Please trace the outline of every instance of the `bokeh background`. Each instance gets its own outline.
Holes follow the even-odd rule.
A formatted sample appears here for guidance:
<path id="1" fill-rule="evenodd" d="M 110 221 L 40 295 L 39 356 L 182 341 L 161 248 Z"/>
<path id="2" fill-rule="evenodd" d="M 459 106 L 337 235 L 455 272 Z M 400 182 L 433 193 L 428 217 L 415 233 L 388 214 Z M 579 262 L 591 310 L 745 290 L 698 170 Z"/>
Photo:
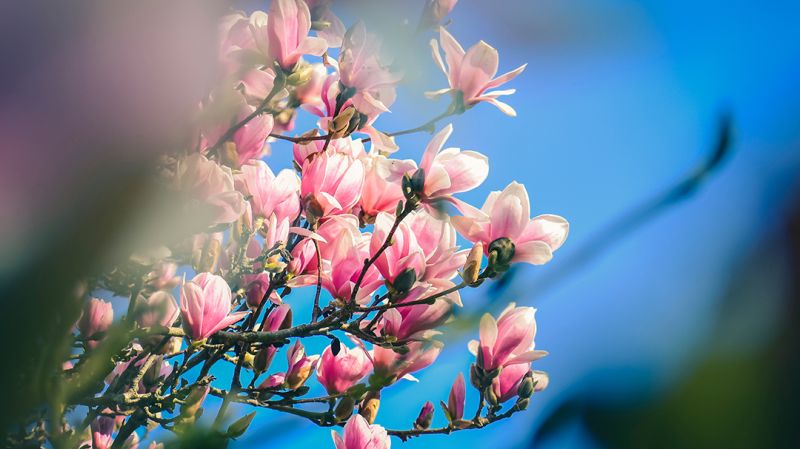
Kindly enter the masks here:
<path id="1" fill-rule="evenodd" d="M 537 307 L 537 346 L 551 353 L 534 366 L 551 374 L 549 389 L 534 396 L 530 410 L 486 429 L 392 443 L 401 448 L 725 448 L 799 447 L 800 288 L 800 36 L 797 30 L 800 2 L 608 0 L 460 0 L 447 27 L 466 48 L 482 38 L 500 51 L 500 72 L 528 63 L 528 69 L 510 85 L 518 91 L 507 100 L 519 113 L 512 119 L 484 104 L 455 119 L 451 145 L 488 154 L 491 172 L 484 186 L 462 197 L 480 205 L 488 192 L 516 180 L 527 186 L 535 213 L 557 213 L 571 221 L 571 237 L 549 265 L 519 268 L 501 282 L 467 293 L 438 364 L 419 374 L 420 384 L 399 384 L 384 393 L 378 422 L 390 428 L 408 428 L 424 402 L 444 399 L 457 372 L 467 372 L 471 359 L 465 343 L 477 334 L 476 318 L 485 310 L 500 311 L 508 301 Z M 2 321 L 6 324 L 23 313 L 14 302 L 24 272 L 33 279 L 52 277 L 52 285 L 36 287 L 44 295 L 70 279 L 69 255 L 90 266 L 119 246 L 114 232 L 80 240 L 88 222 L 103 230 L 126 226 L 91 214 L 129 194 L 126 181 L 136 182 L 137 152 L 154 152 L 171 144 L 164 129 L 183 125 L 176 110 L 157 104 L 182 105 L 208 78 L 201 42 L 214 11 L 181 1 L 160 17 L 145 6 L 120 6 L 144 12 L 111 26 L 119 16 L 96 1 L 62 11 L 48 2 L 34 1 L 25 6 L 0 6 L 2 53 L 22 59 L 9 65 L 0 102 L 3 273 Z M 423 1 L 334 1 L 334 8 L 349 25 L 358 16 L 386 33 L 385 41 L 410 68 L 396 104 L 379 122 L 385 130 L 403 129 L 425 121 L 447 106 L 423 99 L 421 91 L 442 88 L 446 82 L 429 57 L 428 35 L 399 41 L 393 31 L 415 26 Z M 235 448 L 331 447 L 329 432 L 293 417 L 262 411 Z M 724 116 L 731 119 L 731 144 L 720 163 L 680 195 L 667 196 L 712 155 Z M 400 137 L 402 156 L 418 159 L 428 136 Z M 288 167 L 289 147 L 275 144 L 268 163 Z M 160 62 L 149 72 L 136 63 L 150 59 L 158 38 L 173 43 L 155 51 Z M 74 38 L 86 59 L 69 57 L 59 33 Z M 18 40 L 39 12 L 50 27 Z M 40 351 L 44 343 L 35 339 L 25 347 L 8 351 Z M 242 9 L 266 9 L 266 2 L 237 2 Z M 131 72 L 114 63 L 130 54 Z M 153 42 L 142 42 L 140 36 L 154 33 Z M 305 313 L 298 297 L 296 317 Z M 75 95 L 58 95 L 72 85 Z"/>

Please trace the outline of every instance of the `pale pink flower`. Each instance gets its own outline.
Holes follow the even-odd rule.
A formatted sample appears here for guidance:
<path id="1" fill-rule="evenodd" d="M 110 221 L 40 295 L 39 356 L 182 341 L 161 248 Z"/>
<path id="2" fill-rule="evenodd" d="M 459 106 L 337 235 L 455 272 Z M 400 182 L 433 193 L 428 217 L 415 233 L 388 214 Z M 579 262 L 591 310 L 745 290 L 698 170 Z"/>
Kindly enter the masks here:
<path id="1" fill-rule="evenodd" d="M 235 164 L 239 166 L 253 159 L 257 159 L 263 155 L 267 138 L 272 131 L 274 124 L 274 117 L 270 114 L 260 114 L 250 120 L 233 134 L 231 141 L 235 146 Z M 224 135 L 230 128 L 234 124 L 242 121 L 256 110 L 255 106 L 246 103 L 244 98 L 240 95 L 235 100 L 238 104 L 235 109 L 236 117 L 232 120 L 227 119 L 204 128 L 203 135 L 206 140 L 206 149 L 218 144 Z"/>
<path id="2" fill-rule="evenodd" d="M 372 368 L 371 360 L 362 347 L 356 347 L 352 349 L 347 348 L 344 344 L 341 344 L 338 353 L 334 355 L 330 345 L 324 350 L 317 368 L 317 377 L 320 383 L 325 387 L 328 394 L 334 394 L 343 393 L 362 379 L 371 372 Z"/>
<path id="3" fill-rule="evenodd" d="M 345 425 L 342 436 L 333 429 L 331 433 L 336 449 L 390 449 L 391 445 L 391 440 L 385 429 L 379 425 L 375 424 L 370 425 L 366 419 L 359 414 L 354 414 Z"/>
<path id="4" fill-rule="evenodd" d="M 304 0 L 273 0 L 270 6 L 267 23 L 269 55 L 285 70 L 290 70 L 304 54 L 319 56 L 323 54 L 327 48 L 327 44 L 323 38 L 309 36 L 311 25 L 311 18 L 309 9 Z"/>
<path id="5" fill-rule="evenodd" d="M 450 87 L 427 94 L 433 97 L 449 92 L 462 96 L 463 108 L 469 108 L 480 102 L 487 102 L 497 107 L 504 113 L 510 116 L 515 116 L 516 112 L 512 107 L 498 100 L 499 96 L 514 94 L 514 89 L 505 90 L 489 91 L 511 80 L 520 74 L 525 68 L 527 64 L 493 79 L 498 69 L 498 51 L 483 41 L 475 45 L 465 52 L 459 43 L 444 28 L 440 28 L 440 41 L 445 53 L 446 66 L 443 60 L 436 40 L 431 40 L 431 44 L 434 60 L 447 77 Z"/>
<path id="6" fill-rule="evenodd" d="M 417 169 L 415 161 L 391 159 L 372 151 L 361 157 L 365 170 L 364 184 L 359 204 L 361 214 L 370 221 L 381 212 L 394 212 L 399 201 L 404 200 L 402 189 L 402 178 L 404 174 L 413 172 Z"/>
<path id="7" fill-rule="evenodd" d="M 350 136 L 331 140 L 326 151 L 334 153 L 338 153 L 346 155 L 354 159 L 360 159 L 365 153 L 364 146 L 361 139 L 352 139 Z M 325 140 L 313 140 L 302 143 L 297 143 L 293 145 L 293 150 L 294 160 L 298 167 L 302 167 L 307 160 L 320 154 L 325 146 Z"/>
<path id="8" fill-rule="evenodd" d="M 176 300 L 170 293 L 163 291 L 158 291 L 151 294 L 149 297 L 140 299 L 136 307 L 137 321 L 140 327 L 151 327 L 159 325 L 165 327 L 169 327 L 177 320 L 179 313 L 179 309 Z"/>
<path id="9" fill-rule="evenodd" d="M 458 292 L 454 292 L 449 295 L 439 298 L 432 304 L 419 304 L 388 309 L 383 315 L 379 324 L 379 329 L 386 335 L 395 336 L 399 341 L 410 340 L 426 340 L 441 332 L 432 330 L 448 321 L 451 314 L 453 304 L 461 304 Z M 419 285 L 411 290 L 407 296 L 396 303 L 400 304 L 416 301 L 428 297 L 453 286 L 451 282 L 438 280 L 432 285 Z"/>
<path id="10" fill-rule="evenodd" d="M 315 105 L 319 107 L 322 103 L 321 92 L 322 87 L 328 75 L 326 67 L 320 63 L 311 64 L 311 72 L 309 80 L 305 83 L 296 87 L 293 93 L 294 99 L 301 105 Z"/>
<path id="11" fill-rule="evenodd" d="M 341 46 L 346 29 L 342 22 L 330 9 L 331 0 L 305 0 L 311 13 L 312 21 L 328 22 L 329 26 L 321 30 L 317 31 L 317 36 L 323 39 L 327 42 L 329 48 L 336 48 Z"/>
<path id="12" fill-rule="evenodd" d="M 114 315 L 113 308 L 111 303 L 97 298 L 91 298 L 84 306 L 81 317 L 77 323 L 77 327 L 83 337 L 87 339 L 86 344 L 88 348 L 94 348 L 99 344 L 99 340 L 88 340 L 97 334 L 106 331 L 112 324 Z"/>
<path id="13" fill-rule="evenodd" d="M 230 313 L 232 296 L 230 288 L 223 278 L 209 273 L 201 273 L 189 281 L 185 282 L 181 289 L 180 306 L 184 327 L 188 335 L 194 340 L 202 340 L 242 319 L 248 312 Z"/>
<path id="14" fill-rule="evenodd" d="M 249 26 L 249 18 L 240 12 L 236 12 L 225 16 L 221 18 L 218 26 L 219 40 L 219 58 L 225 73 L 228 74 L 233 74 L 239 71 L 248 53 L 255 50 L 255 41 Z"/>
<path id="15" fill-rule="evenodd" d="M 513 181 L 502 192 L 496 191 L 491 193 L 480 210 L 462 203 L 461 208 L 464 215 L 452 217 L 452 222 L 459 233 L 472 242 L 482 242 L 487 253 L 491 242 L 500 238 L 507 238 L 513 242 L 515 246 L 512 262 L 525 262 L 536 265 L 544 264 L 552 259 L 553 252 L 560 248 L 568 235 L 569 225 L 565 219 L 556 215 L 540 215 L 530 220 L 530 204 L 528 194 L 524 186 Z"/>
<path id="16" fill-rule="evenodd" d="M 496 321 L 488 312 L 480 320 L 480 341 L 473 340 L 469 344 L 470 351 L 476 354 L 482 352 L 483 368 L 487 371 L 491 371 L 497 368 L 522 363 L 528 363 L 547 355 L 547 352 L 535 349 L 534 339 L 536 332 L 535 309 L 531 307 L 516 307 L 515 303 L 510 303 Z"/>
<path id="17" fill-rule="evenodd" d="M 423 194 L 424 198 L 429 200 L 438 199 L 449 199 L 453 194 L 471 190 L 480 185 L 488 175 L 488 158 L 483 154 L 473 151 L 462 151 L 457 148 L 442 149 L 446 141 L 452 133 L 453 129 L 452 125 L 448 124 L 434 136 L 428 144 L 422 157 L 419 167 L 425 173 Z"/>
<path id="18" fill-rule="evenodd" d="M 517 396 L 517 392 L 520 385 L 526 375 L 530 370 L 530 363 L 521 363 L 507 366 L 502 369 L 498 377 L 494 378 L 492 382 L 492 390 L 500 403 L 505 402 Z"/>
<path id="19" fill-rule="evenodd" d="M 428 342 L 422 342 L 414 341 L 407 343 L 408 351 L 404 354 L 400 354 L 389 348 L 385 348 L 375 345 L 371 353 L 375 374 L 382 377 L 387 383 L 392 383 L 401 378 L 405 378 L 409 380 L 416 380 L 411 374 L 427 367 L 435 361 L 441 351 L 443 344 L 436 340 Z"/>
<path id="20" fill-rule="evenodd" d="M 359 21 L 345 34 L 339 58 L 339 72 L 341 85 L 353 90 L 350 96 L 356 109 L 362 113 L 369 116 L 388 111 L 388 107 L 394 102 L 396 96 L 395 86 L 402 77 L 392 72 L 380 61 L 380 53 L 381 41 L 377 36 L 367 33 L 363 22 Z"/>
<path id="21" fill-rule="evenodd" d="M 253 68 L 248 70 L 242 75 L 240 81 L 244 96 L 251 102 L 259 103 L 270 94 L 274 86 L 275 72 L 270 68 Z M 277 124 L 273 123 L 273 129 L 277 129 Z"/>
<path id="22" fill-rule="evenodd" d="M 113 434 L 115 427 L 115 422 L 114 418 L 103 416 L 99 416 L 91 423 L 92 443 L 92 449 L 109 449 L 114 441 Z"/>
<path id="23" fill-rule="evenodd" d="M 183 159 L 179 162 L 175 181 L 176 188 L 202 204 L 210 221 L 214 224 L 230 223 L 238 219 L 245 210 L 245 202 L 242 194 L 234 189 L 234 180 L 230 168 L 221 166 L 198 153 L 193 153 Z"/>
<path id="24" fill-rule="evenodd" d="M 285 377 L 286 387 L 292 390 L 299 388 L 303 385 L 314 370 L 319 360 L 319 356 L 315 355 L 311 356 L 307 356 L 304 348 L 299 338 L 287 353 L 288 367 Z"/>
<path id="25" fill-rule="evenodd" d="M 356 228 L 335 237 L 323 245 L 325 254 L 322 260 L 322 285 L 335 298 L 345 301 L 350 301 L 353 291 L 363 269 L 364 260 L 370 257 L 369 248 L 369 236 L 363 236 Z M 383 283 L 376 267 L 370 267 L 365 274 L 359 289 L 354 299 L 359 304 L 367 303 L 370 297 Z M 322 254 L 323 248 L 319 248 Z"/>
<path id="26" fill-rule="evenodd" d="M 308 160 L 302 165 L 301 194 L 303 198 L 312 197 L 319 203 L 325 216 L 347 213 L 356 205 L 360 197 L 364 179 L 364 169 L 361 161 L 340 153 L 328 151 Z"/>
<path id="27" fill-rule="evenodd" d="M 176 276 L 177 268 L 177 264 L 169 262 L 162 262 L 155 265 L 152 270 L 148 275 L 148 283 L 154 290 L 170 290 L 180 284 L 180 277 Z"/>
<path id="28" fill-rule="evenodd" d="M 407 222 L 401 221 L 392 238 L 393 243 L 378 257 L 375 264 L 381 274 L 388 282 L 393 283 L 401 272 L 407 269 L 411 269 L 415 272 L 417 280 L 422 279 L 425 272 L 425 256 L 412 229 Z M 375 255 L 383 244 L 393 226 L 395 220 L 394 216 L 387 213 L 379 213 L 376 218 L 373 232 L 370 243 L 370 253 Z"/>
<path id="29" fill-rule="evenodd" d="M 466 394 L 466 385 L 463 373 L 459 373 L 454 382 L 451 388 L 447 404 L 447 409 L 449 416 L 451 422 L 459 420 L 463 418 Z"/>
<path id="30" fill-rule="evenodd" d="M 258 387 L 258 389 L 269 389 L 278 388 L 283 386 L 286 380 L 286 373 L 276 373 L 267 377 Z"/>
<path id="31" fill-rule="evenodd" d="M 443 280 L 449 280 L 456 276 L 459 269 L 463 267 L 466 261 L 468 250 L 458 251 L 456 231 L 446 215 L 443 219 L 439 219 L 422 210 L 413 213 L 406 219 L 425 257 L 426 267 L 422 281 Z"/>
<path id="32" fill-rule="evenodd" d="M 240 173 L 235 176 L 235 182 L 237 189 L 250 198 L 249 200 L 254 216 L 267 219 L 275 213 L 278 221 L 287 219 L 291 222 L 299 215 L 300 209 L 300 178 L 292 171 L 287 169 L 281 170 L 276 177 L 270 168 L 264 161 L 254 160 L 242 166 Z"/>

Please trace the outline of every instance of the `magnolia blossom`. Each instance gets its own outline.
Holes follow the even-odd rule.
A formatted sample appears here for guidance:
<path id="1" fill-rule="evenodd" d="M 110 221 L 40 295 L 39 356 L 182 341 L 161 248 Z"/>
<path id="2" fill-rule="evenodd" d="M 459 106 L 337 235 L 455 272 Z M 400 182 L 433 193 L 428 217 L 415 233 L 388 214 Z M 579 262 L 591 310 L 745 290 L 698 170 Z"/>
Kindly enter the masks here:
<path id="1" fill-rule="evenodd" d="M 170 290 L 180 284 L 180 277 L 176 276 L 177 268 L 177 264 L 168 262 L 162 262 L 155 265 L 153 270 L 148 275 L 148 284 L 155 290 Z"/>
<path id="2" fill-rule="evenodd" d="M 352 101 L 357 110 L 367 115 L 387 112 L 389 107 L 395 100 L 395 86 L 402 77 L 391 72 L 379 59 L 379 53 L 381 44 L 380 39 L 373 35 L 367 33 L 364 23 L 359 21 L 345 35 L 339 57 L 339 71 L 341 84 L 355 91 L 352 96 Z"/>
<path id="3" fill-rule="evenodd" d="M 297 86 L 293 92 L 294 99 L 301 105 L 310 105 L 321 106 L 322 101 L 321 94 L 322 86 L 328 75 L 325 65 L 320 63 L 316 63 L 308 66 L 309 74 L 308 80 L 304 84 Z"/>
<path id="4" fill-rule="evenodd" d="M 292 314 L 290 306 L 287 304 L 282 304 L 271 311 L 267 317 L 264 330 L 268 332 L 274 332 L 291 327 L 292 319 Z M 275 354 L 278 349 L 274 346 L 270 345 L 263 348 L 263 362 L 262 371 L 266 371 L 270 366 Z"/>
<path id="5" fill-rule="evenodd" d="M 92 298 L 85 303 L 81 317 L 77 323 L 77 327 L 83 337 L 88 339 L 99 333 L 104 332 L 110 327 L 113 321 L 113 308 L 111 303 L 97 298 Z M 94 348 L 100 343 L 96 340 L 88 340 L 84 343 L 90 348 Z"/>
<path id="6" fill-rule="evenodd" d="M 285 218 L 292 222 L 300 213 L 300 201 L 299 197 L 300 179 L 295 173 L 287 169 L 281 170 L 276 177 L 269 166 L 263 160 L 254 160 L 241 167 L 241 173 L 235 176 L 236 188 L 249 198 L 253 216 L 268 219 L 274 214 L 279 222 Z"/>
<path id="7" fill-rule="evenodd" d="M 452 216 L 452 222 L 458 232 L 472 242 L 482 242 L 488 255 L 490 243 L 500 238 L 508 238 L 515 246 L 513 262 L 525 262 L 537 265 L 546 263 L 552 259 L 552 253 L 562 245 L 568 235 L 569 225 L 565 219 L 556 215 L 541 215 L 529 220 L 530 204 L 528 195 L 524 186 L 513 181 L 501 192 L 495 191 L 490 194 L 480 210 L 464 204 L 461 209 L 465 216 Z"/>
<path id="8" fill-rule="evenodd" d="M 272 114 L 261 114 L 254 117 L 236 130 L 231 138 L 232 147 L 222 147 L 223 151 L 229 148 L 233 151 L 224 155 L 238 166 L 260 157 L 264 154 L 265 143 L 274 126 L 274 120 Z M 206 149 L 221 144 L 221 140 L 232 124 L 231 120 L 227 118 L 221 122 L 217 123 L 203 129 L 203 135 L 206 140 Z M 239 96 L 231 100 L 237 103 L 235 107 L 235 116 L 233 122 L 237 123 L 242 121 L 256 111 L 256 107 L 246 103 L 243 97 Z M 212 107 L 217 107 L 221 109 L 220 113 L 232 107 L 212 103 Z M 220 100 L 221 104 L 227 100 Z"/>
<path id="9" fill-rule="evenodd" d="M 382 276 L 390 283 L 394 283 L 400 273 L 407 269 L 413 270 L 417 279 L 422 279 L 425 272 L 425 256 L 417 241 L 415 234 L 407 222 L 401 221 L 392 238 L 393 242 L 378 258 L 375 263 Z M 370 243 L 370 252 L 375 255 L 384 242 L 395 221 L 394 217 L 387 213 L 379 213 L 375 221 L 375 226 Z"/>
<path id="10" fill-rule="evenodd" d="M 115 422 L 114 418 L 103 416 L 98 416 L 91 424 L 92 445 L 91 445 L 92 449 L 109 449 L 114 441 L 113 434 L 115 427 Z"/>
<path id="11" fill-rule="evenodd" d="M 304 199 L 313 198 L 320 206 L 324 216 L 346 213 L 350 211 L 357 203 L 360 197 L 364 179 L 364 169 L 361 161 L 340 153 L 328 151 L 306 161 L 302 168 L 301 194 Z"/>
<path id="12" fill-rule="evenodd" d="M 447 296 L 439 298 L 432 304 L 421 304 L 392 308 L 386 311 L 381 318 L 379 326 L 384 335 L 394 336 L 399 340 L 427 340 L 440 332 L 432 330 L 448 321 L 451 314 L 453 304 L 460 304 L 459 294 L 455 292 Z M 407 296 L 396 303 L 400 304 L 416 301 L 433 295 L 453 286 L 451 282 L 439 280 L 432 285 L 420 285 L 411 290 Z"/>
<path id="13" fill-rule="evenodd" d="M 464 266 L 469 250 L 458 251 L 456 231 L 446 216 L 441 220 L 424 211 L 412 213 L 407 219 L 409 226 L 416 238 L 417 242 L 425 257 L 426 266 L 424 275 L 421 280 L 428 281 L 437 280 L 449 280 L 456 276 L 458 270 Z"/>
<path id="14" fill-rule="evenodd" d="M 498 377 L 493 379 L 491 388 L 500 403 L 505 402 L 517 396 L 518 388 L 525 377 L 530 370 L 530 363 L 522 363 L 510 365 L 502 369 Z"/>
<path id="15" fill-rule="evenodd" d="M 175 299 L 171 294 L 164 291 L 158 291 L 145 298 L 139 299 L 136 308 L 136 319 L 139 326 L 144 327 L 162 326 L 167 327 L 171 326 L 177 319 L 179 314 L 179 309 Z"/>
<path id="16" fill-rule="evenodd" d="M 334 354 L 330 345 L 324 350 L 317 368 L 317 377 L 319 381 L 326 389 L 329 394 L 336 394 L 344 392 L 354 385 L 372 371 L 372 363 L 367 353 L 360 346 L 349 350 L 343 343 L 339 348 L 338 353 Z"/>
<path id="17" fill-rule="evenodd" d="M 453 10 L 458 0 L 427 0 L 420 23 L 420 28 L 425 28 L 433 26 L 440 23 L 443 19 L 446 16 Z"/>
<path id="18" fill-rule="evenodd" d="M 232 297 L 230 288 L 222 277 L 208 273 L 201 273 L 189 281 L 185 282 L 181 289 L 180 307 L 184 327 L 188 335 L 194 340 L 202 340 L 242 319 L 248 312 L 230 313 Z"/>
<path id="19" fill-rule="evenodd" d="M 381 212 L 395 212 L 398 202 L 404 199 L 402 188 L 402 178 L 404 174 L 413 173 L 417 167 L 413 160 L 405 160 L 391 159 L 375 152 L 371 152 L 362 156 L 361 160 L 365 168 L 364 183 L 359 204 L 361 214 L 367 221 L 371 221 Z"/>
<path id="20" fill-rule="evenodd" d="M 371 353 L 375 374 L 385 379 L 388 383 L 392 383 L 400 378 L 405 378 L 409 380 L 416 380 L 411 374 L 425 368 L 433 363 L 440 353 L 443 345 L 440 341 L 422 342 L 412 341 L 407 344 L 408 350 L 405 354 L 400 354 L 389 348 L 385 348 L 375 345 Z"/>
<path id="21" fill-rule="evenodd" d="M 431 424 L 433 416 L 434 410 L 434 406 L 430 401 L 426 401 L 421 409 L 419 414 L 414 424 L 416 428 L 425 429 L 429 428 Z"/>
<path id="22" fill-rule="evenodd" d="M 480 185 L 487 178 L 489 169 L 487 157 L 475 151 L 462 151 L 457 148 L 442 149 L 446 141 L 452 133 L 453 129 L 452 125 L 448 124 L 433 137 L 426 148 L 419 166 L 424 172 L 425 177 L 423 195 L 426 199 L 449 199 L 453 194 L 471 190 Z"/>
<path id="23" fill-rule="evenodd" d="M 343 138 L 331 139 L 327 147 L 327 151 L 346 155 L 354 159 L 362 158 L 365 154 L 364 146 L 361 139 L 354 139 L 348 136 Z M 298 167 L 302 167 L 307 160 L 321 153 L 325 145 L 325 141 L 319 139 L 298 143 L 294 143 L 293 150 L 294 160 Z"/>
<path id="24" fill-rule="evenodd" d="M 268 42 L 269 54 L 285 70 L 291 69 L 304 54 L 319 56 L 323 54 L 327 48 L 327 44 L 323 38 L 308 36 L 311 26 L 311 17 L 309 9 L 304 0 L 273 0 L 270 6 L 267 22 Z"/>
<path id="25" fill-rule="evenodd" d="M 249 25 L 249 19 L 243 13 L 238 12 L 227 15 L 220 19 L 218 30 L 219 36 L 219 58 L 222 66 L 226 74 L 233 74 L 241 70 L 243 61 L 247 59 L 247 54 L 255 50 L 255 41 Z"/>
<path id="26" fill-rule="evenodd" d="M 341 20 L 331 11 L 330 6 L 331 0 L 305 0 L 311 12 L 312 21 L 317 22 L 323 22 L 329 25 L 323 29 L 317 31 L 317 35 L 322 38 L 327 42 L 329 48 L 341 47 L 343 37 L 346 31 L 345 27 Z"/>
<path id="27" fill-rule="evenodd" d="M 354 414 L 348 421 L 344 427 L 342 436 L 333 429 L 331 433 L 336 449 L 390 449 L 391 445 L 391 440 L 384 428 L 376 424 L 369 424 L 365 418 L 358 414 Z"/>
<path id="28" fill-rule="evenodd" d="M 440 41 L 445 53 L 445 60 L 443 61 L 436 40 L 431 40 L 431 44 L 434 60 L 447 77 L 450 87 L 427 94 L 433 97 L 449 92 L 459 94 L 463 102 L 461 106 L 468 108 L 480 102 L 487 102 L 494 105 L 504 113 L 510 116 L 515 116 L 516 112 L 512 107 L 498 100 L 499 96 L 514 94 L 514 89 L 505 90 L 489 91 L 511 80 L 520 74 L 525 68 L 527 64 L 521 66 L 496 78 L 493 78 L 498 71 L 498 51 L 483 41 L 481 41 L 466 52 L 450 33 L 440 27 Z"/>
<path id="29" fill-rule="evenodd" d="M 463 373 L 459 373 L 453 384 L 448 399 L 447 406 L 448 418 L 452 421 L 462 420 L 463 416 L 465 404 L 466 392 L 466 385 Z"/>
<path id="30" fill-rule="evenodd" d="M 175 182 L 177 190 L 185 193 L 202 204 L 210 221 L 214 224 L 232 223 L 245 211 L 245 202 L 242 194 L 235 190 L 233 176 L 230 168 L 221 166 L 197 152 L 186 157 L 179 162 Z"/>
<path id="31" fill-rule="evenodd" d="M 319 356 L 315 355 L 311 356 L 307 356 L 304 348 L 299 339 L 295 343 L 290 349 L 287 354 L 288 365 L 288 369 L 285 375 L 285 384 L 287 388 L 294 390 L 302 386 L 314 370 L 319 360 Z"/>
<path id="32" fill-rule="evenodd" d="M 535 349 L 534 340 L 536 332 L 535 309 L 531 307 L 516 307 L 515 303 L 510 303 L 496 321 L 488 312 L 480 320 L 480 341 L 473 340 L 469 344 L 470 351 L 477 355 L 481 351 L 482 368 L 488 371 L 516 364 L 523 364 L 531 362 L 545 356 L 547 352 Z"/>

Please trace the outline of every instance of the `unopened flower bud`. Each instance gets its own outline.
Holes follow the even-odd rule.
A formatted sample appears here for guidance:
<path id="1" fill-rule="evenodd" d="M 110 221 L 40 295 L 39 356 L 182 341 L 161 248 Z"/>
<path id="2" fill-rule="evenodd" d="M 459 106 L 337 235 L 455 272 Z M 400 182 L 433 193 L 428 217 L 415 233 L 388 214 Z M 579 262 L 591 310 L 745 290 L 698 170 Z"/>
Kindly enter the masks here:
<path id="1" fill-rule="evenodd" d="M 517 395 L 521 398 L 530 398 L 534 391 L 534 381 L 530 375 L 526 375 L 518 387 L 517 391 Z"/>
<path id="2" fill-rule="evenodd" d="M 303 203 L 303 208 L 306 214 L 306 218 L 310 224 L 315 225 L 318 221 L 324 214 L 324 210 L 318 201 L 314 197 L 313 195 L 309 195 L 304 198 Z"/>
<path id="3" fill-rule="evenodd" d="M 546 372 L 534 370 L 532 373 L 532 378 L 534 385 L 534 392 L 539 392 L 545 390 L 549 384 L 549 377 Z"/>
<path id="4" fill-rule="evenodd" d="M 209 391 L 210 387 L 209 385 L 197 385 L 193 387 L 181 406 L 180 415 L 185 418 L 192 418 L 197 414 Z"/>
<path id="5" fill-rule="evenodd" d="M 345 137 L 353 131 L 358 123 L 353 124 L 354 118 L 357 123 L 359 119 L 359 118 L 354 107 L 349 106 L 343 110 L 333 119 L 329 128 L 329 132 L 333 135 L 333 138 L 340 138 Z"/>
<path id="6" fill-rule="evenodd" d="M 484 394 L 485 392 L 485 397 L 488 403 L 492 405 L 493 406 L 498 406 L 499 402 L 497 397 L 493 389 L 491 388 L 486 388 Z"/>
<path id="7" fill-rule="evenodd" d="M 297 64 L 292 72 L 286 79 L 287 83 L 292 86 L 301 86 L 306 84 L 311 78 L 313 74 L 313 66 L 309 64 Z"/>
<path id="8" fill-rule="evenodd" d="M 369 423 L 369 424 L 373 424 L 378 413 L 380 405 L 380 391 L 373 391 L 369 392 L 359 408 L 359 414 L 365 418 Z"/>
<path id="9" fill-rule="evenodd" d="M 517 401 L 515 405 L 515 407 L 519 410 L 526 410 L 529 405 L 530 401 L 530 399 L 520 397 Z"/>
<path id="10" fill-rule="evenodd" d="M 489 246 L 489 253 L 494 256 L 490 259 L 491 263 L 491 267 L 495 272 L 500 273 L 507 271 L 515 254 L 515 245 L 510 239 L 503 237 L 491 242 Z"/>
<path id="11" fill-rule="evenodd" d="M 427 429 L 431 426 L 433 417 L 434 409 L 433 404 L 428 400 L 423 406 L 417 418 L 414 423 L 414 429 Z"/>
<path id="12" fill-rule="evenodd" d="M 477 363 L 470 365 L 470 379 L 471 385 L 477 389 L 483 388 L 483 384 L 485 383 L 483 379 L 482 371 L 483 371 Z M 479 353 L 479 360 L 480 358 L 480 351 Z"/>
<path id="13" fill-rule="evenodd" d="M 355 402 L 353 398 L 349 396 L 345 396 L 341 398 L 334 411 L 334 415 L 338 421 L 344 421 L 348 419 L 352 414 L 355 406 Z"/>
<path id="14" fill-rule="evenodd" d="M 473 246 L 468 255 L 463 268 L 462 277 L 463 281 L 467 284 L 474 284 L 478 279 L 481 268 L 483 257 L 483 244 L 479 242 Z"/>
<path id="15" fill-rule="evenodd" d="M 398 274 L 391 286 L 398 296 L 405 296 L 409 292 L 416 282 L 417 278 L 416 271 L 412 268 L 407 268 Z"/>

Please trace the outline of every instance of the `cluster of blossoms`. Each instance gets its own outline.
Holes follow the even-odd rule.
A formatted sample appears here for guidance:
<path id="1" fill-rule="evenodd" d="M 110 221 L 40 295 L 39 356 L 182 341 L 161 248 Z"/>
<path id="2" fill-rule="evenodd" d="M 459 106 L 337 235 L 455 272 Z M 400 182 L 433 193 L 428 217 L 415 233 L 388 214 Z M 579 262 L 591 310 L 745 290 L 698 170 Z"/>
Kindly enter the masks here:
<path id="1" fill-rule="evenodd" d="M 393 105 L 402 76 L 382 57 L 380 41 L 361 21 L 346 29 L 324 0 L 273 0 L 267 12 L 233 13 L 219 21 L 219 60 L 222 71 L 217 87 L 198 103 L 198 125 L 188 150 L 168 156 L 164 168 L 167 187 L 185 198 L 184 211 L 205 221 L 203 230 L 151 256 L 108 273 L 97 286 L 131 295 L 127 315 L 115 323 L 110 302 L 89 299 L 77 327 L 81 349 L 64 365 L 64 375 L 82 389 L 75 402 L 89 408 L 81 446 L 97 449 L 138 447 L 138 428 L 156 424 L 182 435 L 192 431 L 208 394 L 223 399 L 213 427 L 217 438 L 237 438 L 253 418 L 251 414 L 223 428 L 230 402 L 240 402 L 302 416 L 322 426 L 344 425 L 343 435 L 332 431 L 337 449 L 390 448 L 390 435 L 401 438 L 480 427 L 525 409 L 532 394 L 547 386 L 546 374 L 532 369 L 530 364 L 547 353 L 534 349 L 535 309 L 511 305 L 495 319 L 487 313 L 480 321 L 479 339 L 468 346 L 476 358 L 467 378 L 480 395 L 475 418 L 465 418 L 466 380 L 459 374 L 443 407 L 447 425 L 432 429 L 434 406 L 428 401 L 408 430 L 388 430 L 377 424 L 382 390 L 433 364 L 443 348 L 440 328 L 462 304 L 459 291 L 504 274 L 513 263 L 545 264 L 566 239 L 569 224 L 557 215 L 532 216 L 527 189 L 514 181 L 501 191 L 491 192 L 480 210 L 455 196 L 479 187 L 490 172 L 486 155 L 445 146 L 454 127 L 442 126 L 412 160 L 392 157 L 400 149 L 394 134 L 379 131 L 379 117 Z M 514 90 L 493 90 L 522 73 L 524 66 L 497 77 L 498 52 L 483 41 L 465 51 L 451 34 L 441 27 L 431 45 L 435 62 L 445 73 L 449 86 L 430 95 L 451 94 L 448 111 L 418 129 L 427 129 L 484 101 L 513 116 L 515 110 L 496 99 Z M 93 388 L 83 370 L 95 354 L 115 360 L 103 386 Z M 420 27 L 437 28 L 456 1 L 429 0 Z M 316 128 L 298 135 L 294 118 L 303 111 L 317 117 Z M 320 337 L 330 342 L 320 354 L 308 354 L 304 342 Z M 215 379 L 211 368 L 218 363 L 233 365 L 232 379 Z M 293 167 L 275 171 L 261 158 L 274 152 L 275 156 Z M 324 388 L 326 396 L 308 398 L 312 377 Z M 310 319 L 295 325 L 303 303 L 311 306 Z M 273 363 L 280 351 L 286 355 L 278 370 Z M 323 406 L 319 411 L 302 409 L 307 404 Z M 458 236 L 473 244 L 461 249 Z M 132 337 L 120 346 L 120 335 Z"/>

